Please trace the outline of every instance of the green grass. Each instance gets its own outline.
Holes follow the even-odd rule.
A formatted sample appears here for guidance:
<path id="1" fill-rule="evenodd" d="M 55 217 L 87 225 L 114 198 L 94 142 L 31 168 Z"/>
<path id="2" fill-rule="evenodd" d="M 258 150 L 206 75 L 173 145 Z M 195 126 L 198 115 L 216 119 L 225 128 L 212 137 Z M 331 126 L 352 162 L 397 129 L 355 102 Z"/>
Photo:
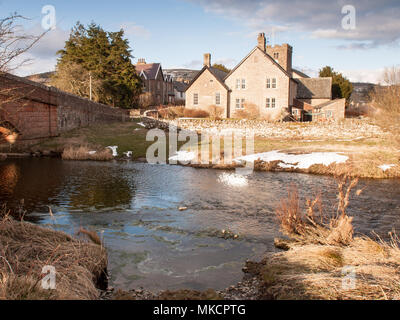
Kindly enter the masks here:
<path id="1" fill-rule="evenodd" d="M 129 121 L 131 122 L 120 123 L 116 123 L 100 125 L 77 129 L 71 131 L 63 134 L 60 137 L 52 138 L 31 147 L 32 150 L 51 150 L 61 152 L 68 146 L 87 146 L 93 150 L 100 150 L 110 146 L 118 146 L 118 153 L 121 157 L 125 151 L 133 151 L 133 159 L 145 158 L 148 147 L 154 143 L 154 141 L 146 141 L 147 130 L 138 124 L 139 120 Z M 166 134 L 167 140 L 168 142 L 168 134 Z M 181 145 L 182 143 L 177 144 Z"/>

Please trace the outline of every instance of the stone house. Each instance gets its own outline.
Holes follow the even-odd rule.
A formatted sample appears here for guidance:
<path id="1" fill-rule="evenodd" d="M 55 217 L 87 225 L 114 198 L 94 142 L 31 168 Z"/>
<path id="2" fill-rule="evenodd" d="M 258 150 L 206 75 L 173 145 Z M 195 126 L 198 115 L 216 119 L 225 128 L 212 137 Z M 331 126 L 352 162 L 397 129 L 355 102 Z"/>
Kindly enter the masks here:
<path id="1" fill-rule="evenodd" d="M 211 105 L 220 106 L 224 110 L 223 115 L 227 118 L 235 118 L 236 113 L 247 108 L 251 105 L 257 110 L 260 118 L 273 120 L 287 118 L 300 121 L 307 120 L 320 120 L 329 118 L 337 120 L 344 117 L 345 101 L 332 101 L 332 78 L 311 78 L 299 71 L 292 68 L 292 60 L 293 48 L 287 44 L 271 46 L 266 44 L 265 34 L 261 32 L 258 36 L 258 45 L 235 67 L 228 74 L 211 66 L 211 57 L 209 53 L 204 55 L 204 67 L 190 83 L 186 91 L 186 108 L 198 108 L 207 109 Z M 329 106 L 334 103 L 334 108 Z"/>
<path id="2" fill-rule="evenodd" d="M 146 104 L 149 106 L 164 105 L 175 102 L 175 97 L 173 85 L 173 81 L 171 76 L 165 76 L 163 73 L 162 67 L 160 63 L 146 63 L 145 59 L 138 59 L 138 62 L 135 66 L 137 72 L 141 78 L 143 83 L 143 93 L 141 98 L 142 104 Z"/>
<path id="3" fill-rule="evenodd" d="M 175 96 L 175 103 L 184 105 L 185 104 L 186 96 L 185 92 L 188 86 L 186 83 L 177 81 L 173 81 L 174 92 Z"/>

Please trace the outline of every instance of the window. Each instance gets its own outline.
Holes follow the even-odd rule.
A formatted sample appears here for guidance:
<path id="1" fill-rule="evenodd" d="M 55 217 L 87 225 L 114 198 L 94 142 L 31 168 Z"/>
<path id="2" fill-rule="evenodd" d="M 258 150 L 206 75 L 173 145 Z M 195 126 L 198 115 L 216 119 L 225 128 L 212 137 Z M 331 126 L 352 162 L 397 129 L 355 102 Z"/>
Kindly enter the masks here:
<path id="1" fill-rule="evenodd" d="M 220 93 L 216 93 L 215 98 L 215 103 L 216 105 L 220 105 L 221 103 L 221 98 Z"/>
<path id="2" fill-rule="evenodd" d="M 198 95 L 196 92 L 193 96 L 193 103 L 194 105 L 198 105 Z"/>
<path id="3" fill-rule="evenodd" d="M 328 118 L 328 119 L 333 117 L 333 114 L 331 110 L 327 110 L 329 111 L 326 111 L 326 118 Z"/>
<path id="4" fill-rule="evenodd" d="M 240 109 L 240 99 L 236 99 L 236 109 Z"/>
<path id="5" fill-rule="evenodd" d="M 180 97 L 183 98 L 183 92 L 180 92 Z"/>
<path id="6" fill-rule="evenodd" d="M 244 79 L 243 78 L 241 84 L 242 82 L 242 89 L 246 89 L 246 80 Z"/>
<path id="7" fill-rule="evenodd" d="M 269 79 L 271 78 L 267 78 L 266 83 L 266 88 L 277 88 L 277 79 L 275 78 Z"/>
<path id="8" fill-rule="evenodd" d="M 244 109 L 245 99 L 236 99 L 236 109 Z"/>
<path id="9" fill-rule="evenodd" d="M 266 108 L 275 108 L 276 106 L 276 98 L 266 98 Z"/>
<path id="10" fill-rule="evenodd" d="M 239 91 L 240 87 L 240 79 L 236 79 L 236 89 L 238 89 Z"/>
<path id="11" fill-rule="evenodd" d="M 274 53 L 274 59 L 279 59 L 279 53 Z"/>

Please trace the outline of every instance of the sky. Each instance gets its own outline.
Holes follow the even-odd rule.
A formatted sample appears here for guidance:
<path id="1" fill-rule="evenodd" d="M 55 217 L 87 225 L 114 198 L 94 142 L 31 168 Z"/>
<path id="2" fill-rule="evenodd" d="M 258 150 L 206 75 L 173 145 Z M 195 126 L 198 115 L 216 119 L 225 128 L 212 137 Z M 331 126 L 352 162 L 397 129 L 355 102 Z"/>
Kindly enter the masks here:
<path id="1" fill-rule="evenodd" d="M 231 68 L 241 61 L 257 44 L 257 34 L 265 31 L 270 45 L 288 43 L 293 47 L 293 66 L 311 76 L 318 76 L 318 70 L 327 65 L 342 73 L 352 81 L 380 83 L 383 68 L 400 64 L 400 0 L 333 0 L 329 1 L 301 0 L 151 0 L 144 1 L 120 0 L 107 1 L 103 0 L 0 0 L 0 17 L 6 17 L 11 13 L 16 12 L 30 19 L 22 23 L 25 32 L 31 34 L 39 34 L 43 31 L 42 22 L 47 16 L 41 12 L 44 6 L 49 5 L 54 6 L 56 27 L 47 33 L 24 58 L 32 59 L 30 63 L 19 69 L 16 73 L 22 76 L 54 70 L 57 60 L 56 52 L 63 48 L 72 27 L 79 21 L 84 24 L 95 22 L 108 31 L 117 31 L 123 28 L 130 43 L 134 63 L 140 58 L 145 58 L 147 62 L 161 62 L 163 69 L 174 68 L 201 69 L 204 53 L 211 53 L 213 63 L 221 63 Z"/>

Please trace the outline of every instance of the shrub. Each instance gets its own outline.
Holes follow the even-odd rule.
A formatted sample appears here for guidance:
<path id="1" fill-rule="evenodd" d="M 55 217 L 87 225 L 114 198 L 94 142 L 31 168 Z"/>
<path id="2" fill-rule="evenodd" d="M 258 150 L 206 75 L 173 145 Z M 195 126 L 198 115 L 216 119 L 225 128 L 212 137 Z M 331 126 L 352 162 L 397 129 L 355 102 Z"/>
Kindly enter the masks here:
<path id="1" fill-rule="evenodd" d="M 210 116 L 208 112 L 204 110 L 200 109 L 191 109 L 185 108 L 184 111 L 184 117 L 191 118 L 207 118 Z"/>
<path id="2" fill-rule="evenodd" d="M 207 110 L 209 110 L 208 111 L 210 118 L 215 120 L 220 119 L 222 118 L 224 111 L 224 109 L 215 105 L 210 105 Z"/>
<path id="3" fill-rule="evenodd" d="M 258 119 L 260 116 L 260 112 L 258 106 L 254 104 L 250 103 L 245 103 L 244 107 L 245 108 L 241 110 L 237 110 L 235 113 L 235 117 L 239 118 L 240 119 L 251 119 L 249 120 Z"/>

